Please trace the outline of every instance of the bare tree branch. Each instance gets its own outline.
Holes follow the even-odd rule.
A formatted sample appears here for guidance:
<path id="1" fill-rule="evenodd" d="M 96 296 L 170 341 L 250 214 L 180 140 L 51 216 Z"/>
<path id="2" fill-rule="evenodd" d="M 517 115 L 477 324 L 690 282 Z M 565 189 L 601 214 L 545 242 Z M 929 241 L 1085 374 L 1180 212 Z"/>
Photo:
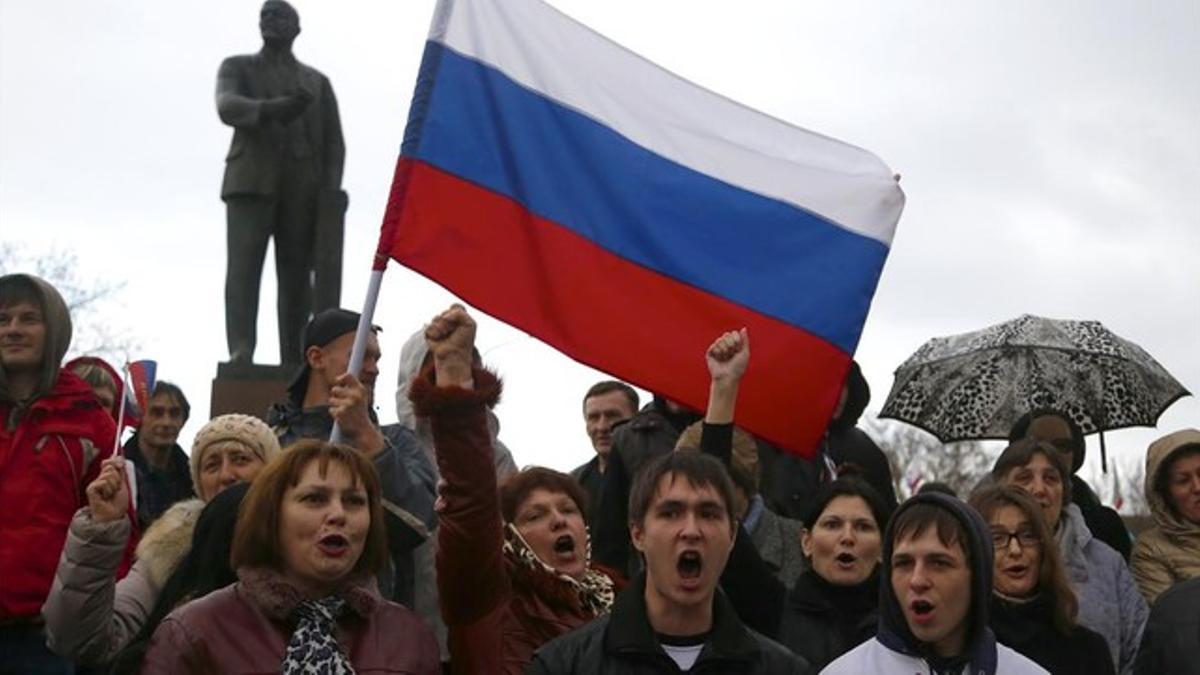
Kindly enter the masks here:
<path id="1" fill-rule="evenodd" d="M 141 349 L 141 344 L 127 332 L 122 322 L 113 318 L 125 315 L 119 299 L 125 287 L 125 282 L 106 279 L 80 279 L 78 257 L 72 250 L 55 247 L 40 253 L 32 253 L 24 246 L 4 242 L 0 247 L 0 274 L 24 272 L 39 276 L 55 286 L 64 299 L 70 311 L 74 330 L 69 356 L 87 354 L 100 356 L 118 365 Z"/>

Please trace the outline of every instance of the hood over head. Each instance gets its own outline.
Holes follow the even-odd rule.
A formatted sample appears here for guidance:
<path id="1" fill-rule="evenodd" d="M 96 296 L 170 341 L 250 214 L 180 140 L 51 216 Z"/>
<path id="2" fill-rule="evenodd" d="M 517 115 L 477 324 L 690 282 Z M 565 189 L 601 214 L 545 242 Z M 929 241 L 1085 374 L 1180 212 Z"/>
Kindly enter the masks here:
<path id="1" fill-rule="evenodd" d="M 1183 429 L 1167 435 L 1153 442 L 1147 451 L 1144 490 L 1147 501 L 1157 525 L 1167 534 L 1180 535 L 1186 533 L 1200 536 L 1200 527 L 1184 519 L 1168 504 L 1164 488 L 1167 480 L 1159 474 L 1167 468 L 1170 459 L 1180 451 L 1189 448 L 1200 449 L 1200 429 Z"/>
<path id="2" fill-rule="evenodd" d="M 9 391 L 9 386 L 4 368 L 0 368 L 0 400 L 20 404 L 35 400 L 46 394 L 54 387 L 59 375 L 62 361 L 69 348 L 72 336 L 72 325 L 68 308 L 60 293 L 48 282 L 36 276 L 27 274 L 8 274 L 0 277 L 0 302 L 13 296 L 32 295 L 42 309 L 46 329 L 43 361 L 34 393 L 25 401 L 15 401 Z"/>
<path id="3" fill-rule="evenodd" d="M 425 337 L 425 329 L 423 325 L 407 339 L 401 349 L 399 364 L 398 384 L 395 397 L 398 423 L 414 431 L 420 432 L 418 421 L 409 397 L 409 393 L 413 379 L 417 376 L 425 365 L 429 352 Z M 489 425 L 494 441 L 499 431 L 498 421 L 494 415 L 489 415 Z M 482 367 L 482 358 L 477 348 L 472 348 L 473 363 L 477 367 Z M 489 404 L 489 412 L 495 404 Z"/>
<path id="4" fill-rule="evenodd" d="M 398 423 L 412 430 L 416 431 L 416 416 L 408 396 L 412 381 L 417 376 L 421 369 L 428 350 L 424 334 L 425 328 L 421 327 L 406 340 L 400 351 L 398 384 L 395 396 Z"/>
<path id="5" fill-rule="evenodd" d="M 843 386 L 847 389 L 847 398 L 841 414 L 832 419 L 829 425 L 831 429 L 840 430 L 854 427 L 869 403 L 871 397 L 869 384 L 865 378 L 857 361 L 851 361 Z"/>
<path id="6" fill-rule="evenodd" d="M 114 418 L 118 417 L 122 399 L 124 395 L 124 385 L 122 376 L 115 368 L 102 358 L 84 355 L 73 359 L 64 364 L 61 368 L 80 374 L 85 369 L 94 368 L 106 373 L 113 382 L 114 394 L 114 401 L 112 407 L 109 411 Z M 80 375 L 87 381 L 89 376 Z M 88 381 L 90 387 L 93 383 Z"/>
<path id="7" fill-rule="evenodd" d="M 918 504 L 927 504 L 946 510 L 962 524 L 967 537 L 964 543 L 971 572 L 971 604 L 968 613 L 970 628 L 966 637 L 964 654 L 972 665 L 969 672 L 992 675 L 996 672 L 997 659 L 996 640 L 989 626 L 989 604 L 992 590 L 993 554 L 990 531 L 981 516 L 962 500 L 940 493 L 930 492 L 916 495 L 904 502 L 891 517 L 883 541 L 883 557 L 880 569 L 880 585 L 878 639 L 885 646 L 894 651 L 913 656 L 928 658 L 933 654 L 926 645 L 918 641 L 909 628 L 891 582 L 895 527 L 904 512 Z"/>

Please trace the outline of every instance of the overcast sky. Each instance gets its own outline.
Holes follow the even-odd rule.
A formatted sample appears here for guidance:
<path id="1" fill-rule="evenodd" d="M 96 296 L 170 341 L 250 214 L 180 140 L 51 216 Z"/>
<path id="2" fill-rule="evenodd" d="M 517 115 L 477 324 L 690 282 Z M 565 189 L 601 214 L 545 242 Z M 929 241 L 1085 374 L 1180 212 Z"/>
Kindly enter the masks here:
<path id="1" fill-rule="evenodd" d="M 793 123 L 872 150 L 900 174 L 908 199 L 857 355 L 875 392 L 869 411 L 881 408 L 895 368 L 928 337 L 968 331 L 1027 313 L 1098 321 L 1147 349 L 1191 391 L 1200 391 L 1200 8 L 1195 0 L 1134 3 L 1111 0 L 1067 2 L 683 2 L 557 0 L 551 3 L 617 41 L 696 82 Z M 222 57 L 258 50 L 257 2 L 162 3 L 145 0 L 43 2 L 0 0 L 0 240 L 22 244 L 32 253 L 68 248 L 80 255 L 80 276 L 127 283 L 111 316 L 145 347 L 132 358 L 157 358 L 160 377 L 181 384 L 195 404 L 184 447 L 206 417 L 211 379 L 226 356 L 222 309 L 225 221 L 219 186 L 231 131 L 217 119 L 212 93 Z M 434 0 L 327 2 L 297 1 L 303 31 L 294 47 L 299 58 L 329 76 L 339 100 L 347 150 L 345 186 L 349 195 L 343 305 L 359 308 Z M 521 463 L 569 469 L 590 457 L 578 397 L 601 376 L 513 329 L 488 319 L 480 326 L 480 348 L 507 379 L 501 435 Z M 454 299 L 440 287 L 392 263 L 385 278 L 378 314 L 385 362 L 376 393 L 382 420 L 391 422 L 398 350 L 408 335 Z M 1189 397 L 1171 407 L 1156 429 L 1109 433 L 1109 451 L 1128 467 L 1139 462 L 1150 439 L 1184 426 L 1200 427 L 1200 403 Z M 256 361 L 276 362 L 273 263 L 267 262 Z"/>

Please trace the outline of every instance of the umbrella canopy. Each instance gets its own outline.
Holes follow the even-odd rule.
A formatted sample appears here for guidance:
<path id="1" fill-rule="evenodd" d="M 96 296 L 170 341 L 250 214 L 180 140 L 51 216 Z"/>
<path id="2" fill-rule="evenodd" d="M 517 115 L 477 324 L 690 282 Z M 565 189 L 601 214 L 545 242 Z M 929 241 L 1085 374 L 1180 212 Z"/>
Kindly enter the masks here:
<path id="1" fill-rule="evenodd" d="M 1112 333 L 1097 321 L 1055 320 L 1024 314 L 1019 318 L 973 332 L 929 340 L 896 370 L 894 384 L 880 415 L 913 424 L 948 442 L 973 439 L 1007 439 L 1010 428 L 1019 417 L 1032 409 L 1050 407 L 1070 415 L 1086 434 L 1133 426 L 1153 426 L 1169 404 L 1190 393 L 1142 348 Z"/>

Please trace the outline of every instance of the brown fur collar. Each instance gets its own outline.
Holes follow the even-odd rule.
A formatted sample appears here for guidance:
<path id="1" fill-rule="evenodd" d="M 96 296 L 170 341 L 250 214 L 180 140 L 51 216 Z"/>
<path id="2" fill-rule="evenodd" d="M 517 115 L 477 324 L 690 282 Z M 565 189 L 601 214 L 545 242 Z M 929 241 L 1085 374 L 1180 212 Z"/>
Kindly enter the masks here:
<path id="1" fill-rule="evenodd" d="M 139 542 L 136 551 L 136 557 L 141 562 L 147 578 L 154 588 L 160 589 L 190 551 L 194 529 L 198 518 L 205 505 L 200 499 L 190 499 L 175 503 L 149 526 Z"/>
<path id="2" fill-rule="evenodd" d="M 237 572 L 239 580 L 239 591 L 266 616 L 279 621 L 287 621 L 295 609 L 307 598 L 279 572 L 266 568 L 240 568 Z M 333 593 L 346 601 L 346 607 L 362 618 L 369 617 L 382 601 L 372 575 L 365 575 L 349 579 Z"/>

